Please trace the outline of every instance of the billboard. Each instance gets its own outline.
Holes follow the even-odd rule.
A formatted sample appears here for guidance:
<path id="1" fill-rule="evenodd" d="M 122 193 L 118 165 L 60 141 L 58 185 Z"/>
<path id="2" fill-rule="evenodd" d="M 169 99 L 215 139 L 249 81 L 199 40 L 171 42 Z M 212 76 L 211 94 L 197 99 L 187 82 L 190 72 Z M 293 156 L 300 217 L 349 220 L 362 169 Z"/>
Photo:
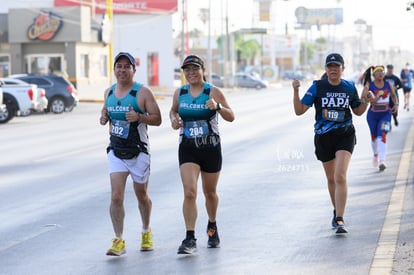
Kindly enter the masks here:
<path id="1" fill-rule="evenodd" d="M 115 14 L 142 13 L 142 14 L 155 13 L 173 13 L 177 11 L 177 0 L 116 0 L 112 0 L 113 12 Z M 54 7 L 72 6 L 87 5 L 95 8 L 95 14 L 104 14 L 106 11 L 106 0 L 85 0 L 81 1 L 77 0 L 54 0 Z"/>
<path id="2" fill-rule="evenodd" d="M 339 24 L 343 23 L 343 8 L 337 8 L 315 9 L 308 9 L 304 7 L 298 7 L 295 11 L 295 15 L 299 24 L 304 25 L 332 25 Z"/>

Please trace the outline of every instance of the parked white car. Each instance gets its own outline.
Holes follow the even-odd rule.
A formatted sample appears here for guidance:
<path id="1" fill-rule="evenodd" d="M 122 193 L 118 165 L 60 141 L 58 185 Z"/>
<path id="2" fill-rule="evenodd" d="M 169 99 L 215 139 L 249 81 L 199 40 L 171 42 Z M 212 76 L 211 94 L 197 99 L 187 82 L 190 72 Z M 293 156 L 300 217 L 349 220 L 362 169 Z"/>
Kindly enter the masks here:
<path id="1" fill-rule="evenodd" d="M 1 78 L 3 94 L 3 102 L 6 106 L 7 111 L 0 117 L 0 123 L 4 121 L 5 122 L 17 115 L 24 116 L 28 115 L 32 112 L 41 112 L 45 111 L 45 105 L 47 108 L 47 101 L 44 90 L 43 91 L 38 89 L 37 85 L 29 84 L 20 80 L 16 79 L 5 78 Z"/>
<path id="2" fill-rule="evenodd" d="M 7 114 L 6 115 L 7 110 L 6 106 L 7 105 L 3 104 L 3 91 L 1 87 L 1 84 L 0 87 L 0 123 L 5 123 L 9 120 L 6 121 L 5 119 Z"/>

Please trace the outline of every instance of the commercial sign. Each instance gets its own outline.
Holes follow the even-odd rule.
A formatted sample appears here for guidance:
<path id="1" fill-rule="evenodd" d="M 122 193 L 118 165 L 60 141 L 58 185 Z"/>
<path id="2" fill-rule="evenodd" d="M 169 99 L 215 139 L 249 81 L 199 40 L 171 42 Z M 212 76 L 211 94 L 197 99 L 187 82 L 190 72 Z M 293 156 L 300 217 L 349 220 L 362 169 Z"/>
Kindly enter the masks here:
<path id="1" fill-rule="evenodd" d="M 343 8 L 319 9 L 308 9 L 304 7 L 298 7 L 295 11 L 295 15 L 299 24 L 306 25 L 322 25 L 339 24 L 343 23 Z"/>
<path id="2" fill-rule="evenodd" d="M 112 0 L 113 12 L 115 14 L 138 13 L 173 13 L 177 11 L 177 0 L 156 0 L 158 1 L 150 0 Z M 100 14 L 104 14 L 106 11 L 106 0 L 91 0 L 85 1 L 63 0 L 54 0 L 55 7 L 70 6 L 89 5 L 92 7 L 95 7 L 95 13 Z"/>
<path id="3" fill-rule="evenodd" d="M 271 6 L 272 2 L 270 1 L 260 1 L 259 4 L 259 19 L 260 21 L 264 21 L 269 22 L 270 20 L 270 14 Z"/>
<path id="4" fill-rule="evenodd" d="M 29 27 L 27 31 L 27 35 L 30 40 L 41 40 L 45 41 L 50 40 L 57 34 L 61 27 L 63 23 L 62 18 L 58 15 L 54 13 L 45 11 L 41 11 L 39 15 L 35 18 L 34 18 L 33 22 Z"/>

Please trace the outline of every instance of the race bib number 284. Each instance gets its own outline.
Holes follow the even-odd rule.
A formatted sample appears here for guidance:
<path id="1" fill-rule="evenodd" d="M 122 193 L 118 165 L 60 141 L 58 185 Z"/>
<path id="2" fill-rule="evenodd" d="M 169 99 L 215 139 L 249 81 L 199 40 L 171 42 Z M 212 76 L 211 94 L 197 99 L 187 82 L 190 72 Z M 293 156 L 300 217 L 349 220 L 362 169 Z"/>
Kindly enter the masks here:
<path id="1" fill-rule="evenodd" d="M 186 137 L 193 138 L 198 137 L 205 136 L 209 134 L 209 130 L 208 126 L 207 121 L 201 120 L 197 121 L 190 121 L 184 122 L 184 134 Z"/>

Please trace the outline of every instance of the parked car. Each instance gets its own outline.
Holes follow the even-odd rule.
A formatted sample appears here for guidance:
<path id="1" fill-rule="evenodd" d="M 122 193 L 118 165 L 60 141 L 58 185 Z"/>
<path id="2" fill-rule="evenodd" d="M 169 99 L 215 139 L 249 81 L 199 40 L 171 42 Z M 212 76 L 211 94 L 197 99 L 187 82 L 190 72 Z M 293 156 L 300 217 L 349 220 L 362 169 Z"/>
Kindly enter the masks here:
<path id="1" fill-rule="evenodd" d="M 345 76 L 344 79 L 349 81 L 353 83 L 355 85 L 362 85 L 363 80 L 363 76 L 364 72 L 356 71 L 354 71 L 351 75 Z"/>
<path id="2" fill-rule="evenodd" d="M 303 80 L 304 78 L 303 74 L 301 72 L 285 71 L 282 75 L 282 79 L 285 80 L 293 80 L 291 79 Z"/>
<path id="3" fill-rule="evenodd" d="M 223 77 L 220 76 L 214 73 L 212 73 L 211 78 L 211 83 L 215 86 L 222 88 L 224 87 L 224 82 Z M 208 82 L 208 75 L 206 75 L 206 78 Z"/>
<path id="4" fill-rule="evenodd" d="M 212 84 L 218 87 L 223 88 L 224 86 L 224 82 L 223 77 L 220 76 L 216 74 L 212 73 Z M 181 85 L 181 73 L 176 71 L 174 73 L 174 87 L 180 87 Z M 208 82 L 208 75 L 205 75 L 205 76 Z"/>
<path id="5" fill-rule="evenodd" d="M 48 100 L 48 111 L 55 113 L 61 113 L 65 111 L 72 111 L 74 107 L 78 104 L 79 100 L 78 96 L 78 92 L 74 86 L 65 78 L 61 76 L 52 74 L 45 75 L 35 74 L 21 74 L 19 75 L 12 75 L 11 77 L 19 79 L 32 84 L 35 84 L 39 87 L 45 89 L 46 93 L 46 97 Z"/>
<path id="6" fill-rule="evenodd" d="M 180 72 L 174 72 L 174 87 L 180 87 L 182 82 L 181 81 L 181 76 Z"/>
<path id="7" fill-rule="evenodd" d="M 0 123 L 5 123 L 7 122 L 5 118 L 6 118 L 7 114 L 6 115 L 7 110 L 6 106 L 7 105 L 3 104 L 3 91 L 1 87 L 2 85 L 1 80 L 0 82 Z"/>
<path id="8" fill-rule="evenodd" d="M 30 84 L 19 79 L 15 78 L 3 78 L 1 79 L 5 85 L 13 85 L 26 86 L 30 86 L 32 90 L 36 90 L 37 88 L 37 97 L 34 101 L 34 106 L 35 104 L 33 111 L 38 112 L 43 112 L 47 110 L 48 105 L 48 101 L 46 97 L 46 94 L 45 89 L 39 87 L 35 84 Z"/>
<path id="9" fill-rule="evenodd" d="M 235 78 L 235 86 L 239 87 L 248 88 L 254 88 L 258 89 L 267 88 L 267 83 L 264 81 L 249 74 L 245 73 L 236 73 Z"/>
<path id="10" fill-rule="evenodd" d="M 285 71 L 281 76 L 283 80 L 291 80 L 295 79 L 300 80 L 306 80 L 310 81 L 318 79 L 320 79 L 321 76 L 317 76 L 317 75 L 309 71 L 294 71 L 296 72 L 290 71 Z"/>
<path id="11" fill-rule="evenodd" d="M 26 83 L 22 84 L 5 84 L 6 79 L 2 79 L 3 102 L 6 106 L 7 112 L 3 113 L 1 118 L 3 123 L 7 122 L 15 116 L 18 115 L 24 116 L 29 114 L 34 111 L 40 111 L 38 102 L 37 101 L 39 92 L 37 86 Z"/>

